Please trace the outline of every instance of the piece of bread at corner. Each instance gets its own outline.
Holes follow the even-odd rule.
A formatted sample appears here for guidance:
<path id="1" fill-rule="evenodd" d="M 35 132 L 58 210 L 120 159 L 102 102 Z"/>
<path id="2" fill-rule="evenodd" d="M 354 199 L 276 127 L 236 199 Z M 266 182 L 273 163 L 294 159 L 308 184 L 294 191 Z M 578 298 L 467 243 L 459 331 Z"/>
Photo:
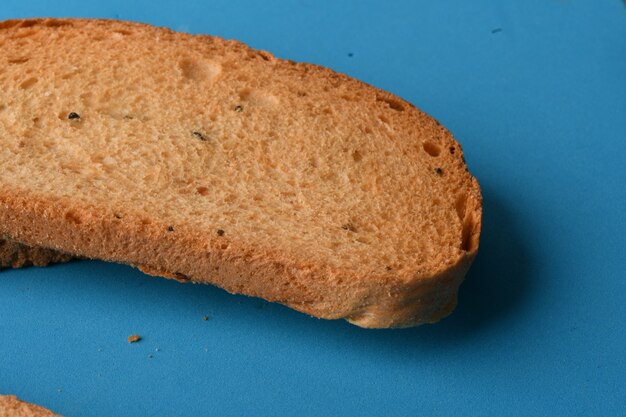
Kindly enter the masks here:
<path id="1" fill-rule="evenodd" d="M 104 20 L 36 19 L 0 22 L 0 233 L 22 242 L 82 256 L 136 265 L 146 273 L 188 281 L 214 284 L 232 292 L 261 297 L 325 319 L 343 318 L 362 327 L 403 327 L 436 321 L 452 311 L 460 284 L 477 251 L 481 221 L 481 197 L 478 183 L 468 172 L 459 145 L 444 127 L 403 99 L 322 67 L 278 59 L 269 53 L 215 37 L 191 35 L 137 23 Z"/>
<path id="2" fill-rule="evenodd" d="M 19 268 L 32 265 L 37 266 L 46 266 L 52 263 L 68 262 L 71 258 L 70 255 L 50 249 L 37 246 L 29 246 L 15 241 L 9 238 L 0 238 L 0 269 L 7 268 Z"/>
<path id="3" fill-rule="evenodd" d="M 22 401 L 15 396 L 11 395 L 0 395 L 0 417 L 62 417 L 42 407 Z"/>

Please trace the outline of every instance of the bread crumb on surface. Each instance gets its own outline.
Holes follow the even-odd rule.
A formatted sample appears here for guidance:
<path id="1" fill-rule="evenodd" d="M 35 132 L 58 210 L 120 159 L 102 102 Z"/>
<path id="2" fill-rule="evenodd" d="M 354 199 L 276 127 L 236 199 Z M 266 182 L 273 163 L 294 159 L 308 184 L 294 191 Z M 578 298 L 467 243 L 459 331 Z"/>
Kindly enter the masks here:
<path id="1" fill-rule="evenodd" d="M 141 340 L 141 336 L 137 335 L 129 335 L 127 339 L 129 343 L 135 343 L 140 341 Z"/>
<path id="2" fill-rule="evenodd" d="M 0 395 L 0 416 L 5 417 L 17 416 L 20 417 L 61 417 L 60 415 L 56 414 L 51 411 L 40 406 L 23 401 L 14 395 Z"/>

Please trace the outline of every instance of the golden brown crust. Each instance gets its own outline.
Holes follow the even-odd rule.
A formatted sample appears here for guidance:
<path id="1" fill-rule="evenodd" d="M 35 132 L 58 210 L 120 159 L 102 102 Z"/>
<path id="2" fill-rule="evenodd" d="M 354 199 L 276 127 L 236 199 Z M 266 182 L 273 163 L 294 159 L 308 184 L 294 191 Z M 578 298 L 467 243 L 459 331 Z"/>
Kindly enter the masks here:
<path id="1" fill-rule="evenodd" d="M 302 75 L 313 74 L 330 89 L 342 83 L 347 91 L 366 97 L 397 111 L 388 114 L 399 131 L 412 133 L 405 136 L 389 138 L 402 154 L 412 156 L 418 151 L 439 154 L 441 147 L 446 150 L 439 159 L 450 168 L 449 181 L 456 181 L 456 188 L 466 191 L 456 211 L 462 226 L 461 250 L 454 248 L 456 255 L 448 258 L 436 253 L 441 259 L 436 269 L 416 269 L 401 273 L 391 270 L 367 270 L 366 274 L 332 266 L 315 259 L 310 261 L 303 255 L 288 254 L 269 247 L 251 246 L 241 236 L 209 236 L 193 229 L 178 225 L 175 233 L 167 233 L 168 224 L 139 212 L 127 212 L 122 220 L 105 207 L 83 203 L 69 198 L 44 198 L 15 188 L 0 194 L 0 232 L 26 244 L 43 246 L 83 256 L 140 266 L 141 270 L 147 273 L 180 280 L 215 284 L 231 292 L 256 296 L 282 303 L 295 309 L 322 318 L 344 318 L 357 325 L 365 327 L 404 327 L 435 321 L 446 315 L 454 308 L 458 287 L 477 252 L 482 212 L 480 190 L 477 182 L 467 171 L 460 146 L 448 132 L 435 121 L 404 100 L 348 77 L 319 66 L 276 60 L 269 53 L 253 50 L 238 42 L 205 37 L 196 37 L 218 43 L 223 47 L 255 54 L 273 62 L 277 69 Z M 67 24 L 113 26 L 156 31 L 164 37 L 175 35 L 188 41 L 192 36 L 140 24 L 108 21 L 37 19 L 0 22 L 0 29 L 41 25 L 50 27 Z M 435 151 L 417 140 L 424 137 L 436 137 L 439 144 Z M 440 169 L 433 164 L 432 170 Z"/>
<path id="2" fill-rule="evenodd" d="M 230 292 L 259 297 L 284 304 L 299 311 L 327 319 L 347 318 L 351 323 L 364 327 L 406 327 L 436 321 L 450 313 L 455 306 L 457 290 L 476 253 L 470 252 L 438 275 L 405 281 L 391 274 L 359 280 L 348 272 L 312 264 L 304 265 L 266 249 L 246 247 L 244 243 L 230 240 L 228 250 L 221 249 L 222 242 L 212 241 L 192 230 L 181 229 L 175 236 L 164 232 L 168 225 L 154 221 L 149 221 L 138 214 L 125 216 L 125 222 L 109 221 L 115 217 L 104 209 L 92 207 L 80 207 L 72 200 L 39 201 L 27 195 L 7 195 L 0 194 L 0 232 L 10 231 L 15 238 L 34 246 L 46 246 L 92 258 L 137 265 L 146 273 L 186 281 L 215 284 Z M 65 215 L 70 210 L 82 219 L 80 224 L 68 220 Z M 152 263 L 147 267 L 146 260 Z"/>
<path id="3" fill-rule="evenodd" d="M 12 395 L 0 395 L 0 417 L 62 417 L 40 406 L 25 402 Z"/>

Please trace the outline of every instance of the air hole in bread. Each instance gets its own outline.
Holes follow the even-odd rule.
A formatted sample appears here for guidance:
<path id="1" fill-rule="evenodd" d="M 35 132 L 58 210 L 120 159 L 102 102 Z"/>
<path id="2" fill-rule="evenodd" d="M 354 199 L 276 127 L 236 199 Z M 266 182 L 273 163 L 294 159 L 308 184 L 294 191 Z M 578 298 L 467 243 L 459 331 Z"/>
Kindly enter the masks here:
<path id="1" fill-rule="evenodd" d="M 377 100 L 377 101 L 386 103 L 392 110 L 399 111 L 404 111 L 405 109 L 403 104 L 398 100 L 391 98 L 383 97 L 378 95 Z"/>
<path id="2" fill-rule="evenodd" d="M 247 100 L 252 93 L 253 90 L 250 88 L 244 88 L 239 91 L 239 95 L 240 99 L 245 100 Z"/>
<path id="3" fill-rule="evenodd" d="M 16 26 L 20 23 L 19 21 L 11 20 L 6 20 L 8 21 L 0 22 L 0 30 L 3 29 L 8 29 Z"/>
<path id="4" fill-rule="evenodd" d="M 423 144 L 423 148 L 426 153 L 433 157 L 438 157 L 441 151 L 441 147 L 437 144 L 431 141 L 428 141 Z"/>
<path id="5" fill-rule="evenodd" d="M 40 19 L 31 19 L 29 20 L 25 20 L 21 22 L 17 22 L 20 23 L 19 26 L 19 27 L 24 28 L 32 27 L 42 22 L 41 21 Z"/>
<path id="6" fill-rule="evenodd" d="M 472 216 L 468 216 L 463 223 L 461 244 L 461 248 L 463 251 L 470 252 L 475 250 L 476 244 L 476 238 L 473 233 L 474 229 L 474 221 Z"/>
<path id="7" fill-rule="evenodd" d="M 118 29 L 113 31 L 114 34 L 118 34 L 123 36 L 127 36 L 132 34 L 133 33 L 127 30 L 122 29 Z"/>
<path id="8" fill-rule="evenodd" d="M 31 77 L 23 81 L 19 86 L 19 88 L 24 90 L 27 89 L 28 89 L 35 85 L 38 81 L 39 80 L 35 77 Z"/>
<path id="9" fill-rule="evenodd" d="M 258 90 L 247 88 L 245 88 L 239 91 L 239 96 L 242 101 L 249 103 L 256 106 L 267 107 L 275 106 L 279 103 L 279 99 L 275 96 L 271 94 Z"/>
<path id="10" fill-rule="evenodd" d="M 70 26 L 73 24 L 72 23 L 66 20 L 56 19 L 51 19 L 44 21 L 44 25 L 48 27 L 53 27 Z"/>
<path id="11" fill-rule="evenodd" d="M 389 119 L 384 115 L 380 115 L 378 116 L 381 121 L 386 124 L 389 124 Z"/>
<path id="12" fill-rule="evenodd" d="M 203 196 L 204 196 L 208 195 L 209 191 L 210 190 L 206 187 L 202 186 L 196 188 L 197 193 Z"/>
<path id="13" fill-rule="evenodd" d="M 14 58 L 9 58 L 8 61 L 9 64 L 22 64 L 28 61 L 30 59 L 27 57 L 18 57 Z"/>
<path id="14" fill-rule="evenodd" d="M 266 51 L 258 51 L 258 55 L 265 61 L 270 61 L 274 59 L 274 58 L 272 54 Z"/>
<path id="15" fill-rule="evenodd" d="M 31 36 L 35 34 L 37 32 L 34 30 L 25 30 L 27 31 L 22 31 L 18 32 L 12 36 L 11 35 L 11 39 L 15 39 L 26 38 Z"/>
<path id="16" fill-rule="evenodd" d="M 113 172 L 113 171 L 118 163 L 116 159 L 108 155 L 103 158 L 102 159 L 101 164 L 103 169 L 107 172 Z"/>
<path id="17" fill-rule="evenodd" d="M 186 275 L 179 272 L 176 272 L 174 275 L 174 279 L 180 282 L 188 282 L 192 279 Z"/>
<path id="18" fill-rule="evenodd" d="M 460 194 L 456 197 L 455 204 L 455 209 L 458 216 L 461 221 L 463 221 L 466 213 L 467 197 L 465 194 Z"/>
<path id="19" fill-rule="evenodd" d="M 332 172 L 324 172 L 324 173 L 320 175 L 320 179 L 325 182 L 331 182 L 335 180 L 336 179 L 336 175 L 335 173 L 331 171 Z"/>
<path id="20" fill-rule="evenodd" d="M 66 212 L 64 218 L 69 222 L 78 225 L 80 225 L 82 222 L 78 214 L 75 212 L 71 210 L 67 212 Z"/>
<path id="21" fill-rule="evenodd" d="M 197 59 L 187 58 L 182 58 L 178 65 L 183 77 L 188 80 L 197 81 L 207 81 L 212 82 L 219 76 L 222 70 L 220 65 L 215 63 L 202 61 Z"/>
<path id="22" fill-rule="evenodd" d="M 249 60 L 260 58 L 265 61 L 270 61 L 273 59 L 273 55 L 272 55 L 268 52 L 264 51 L 248 50 L 247 52 L 247 56 Z"/>
<path id="23" fill-rule="evenodd" d="M 457 149 L 453 146 L 450 146 L 449 151 L 451 155 L 454 155 L 456 150 Z"/>
<path id="24" fill-rule="evenodd" d="M 86 107 L 91 106 L 93 102 L 93 95 L 91 92 L 87 92 L 86 93 L 82 93 L 79 97 L 85 108 Z"/>
<path id="25" fill-rule="evenodd" d="M 69 79 L 73 77 L 79 73 L 79 71 L 73 71 L 62 75 L 61 78 L 65 80 Z"/>
<path id="26" fill-rule="evenodd" d="M 352 153 L 352 157 L 355 162 L 360 162 L 362 160 L 362 156 L 360 152 L 357 150 L 356 150 Z"/>

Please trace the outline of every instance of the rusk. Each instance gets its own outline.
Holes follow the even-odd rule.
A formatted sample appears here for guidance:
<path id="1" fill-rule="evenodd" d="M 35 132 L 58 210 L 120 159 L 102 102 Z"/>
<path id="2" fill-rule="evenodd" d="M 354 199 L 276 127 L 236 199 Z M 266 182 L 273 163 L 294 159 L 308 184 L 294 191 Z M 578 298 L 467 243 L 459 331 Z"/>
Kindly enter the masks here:
<path id="1" fill-rule="evenodd" d="M 459 285 L 477 253 L 482 213 L 479 184 L 468 172 L 459 143 L 438 122 L 400 98 L 323 67 L 283 60 L 235 41 L 176 32 L 139 23 L 83 19 L 31 19 L 0 22 L 0 180 L 0 234 L 21 243 L 85 257 L 135 265 L 148 274 L 219 286 L 230 292 L 262 297 L 320 318 L 344 319 L 363 327 L 406 327 L 439 320 L 454 309 Z"/>

